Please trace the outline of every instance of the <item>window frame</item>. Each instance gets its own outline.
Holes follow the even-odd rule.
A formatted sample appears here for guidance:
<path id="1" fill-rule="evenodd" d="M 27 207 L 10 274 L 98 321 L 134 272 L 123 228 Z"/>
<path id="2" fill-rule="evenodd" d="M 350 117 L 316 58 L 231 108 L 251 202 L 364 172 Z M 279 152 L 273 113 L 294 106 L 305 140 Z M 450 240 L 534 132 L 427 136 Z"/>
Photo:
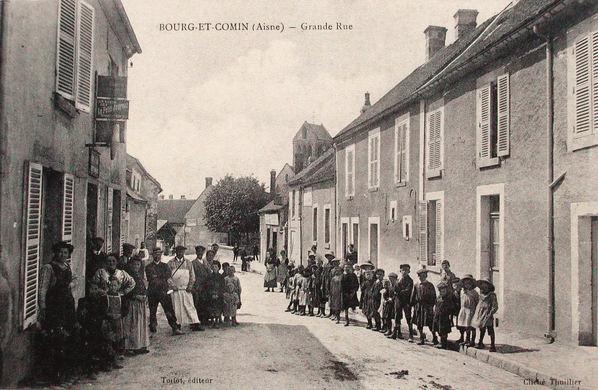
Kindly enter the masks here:
<path id="1" fill-rule="evenodd" d="M 318 227 L 319 211 L 319 207 L 317 203 L 313 203 L 311 214 L 312 214 L 312 242 L 317 242 L 318 240 L 318 235 L 319 231 Z"/>
<path id="2" fill-rule="evenodd" d="M 410 142 L 410 124 L 409 115 L 405 118 L 395 118 L 394 135 L 394 181 L 396 185 L 406 185 L 409 181 L 409 174 Z M 402 137 L 402 143 L 403 147 L 401 151 L 398 150 L 398 140 L 401 135 L 399 132 L 402 126 L 405 126 L 405 130 L 404 137 Z M 399 153 L 404 163 L 404 169 L 402 164 L 399 159 Z M 401 170 L 404 171 L 404 179 L 401 175 Z"/>
<path id="3" fill-rule="evenodd" d="M 375 128 L 377 129 L 370 130 L 368 134 L 368 163 L 367 167 L 368 175 L 368 190 L 377 190 L 380 186 L 380 167 L 381 163 L 380 152 L 380 148 L 381 144 L 380 139 L 380 128 Z M 376 158 L 374 161 L 372 154 L 372 143 L 375 142 L 376 148 Z M 373 178 L 372 175 L 374 172 L 374 166 L 375 167 L 376 183 L 371 182 Z"/>
<path id="4" fill-rule="evenodd" d="M 356 158 L 355 149 L 355 144 L 350 144 L 345 149 L 345 198 L 352 199 L 355 195 L 355 162 Z M 352 156 L 351 164 L 348 164 L 348 158 L 350 152 Z M 351 181 L 348 180 L 349 174 L 351 175 Z M 351 170 L 349 173 L 349 165 L 351 165 Z M 349 186 L 349 182 L 352 184 Z M 348 189 L 351 188 L 351 190 Z"/>
<path id="5" fill-rule="evenodd" d="M 508 72 L 503 73 L 490 79 L 476 89 L 476 165 L 479 169 L 494 166 L 499 166 L 501 159 L 510 156 L 510 76 Z M 487 93 L 488 104 L 487 113 L 484 113 L 484 100 L 483 95 Z M 488 134 L 484 138 L 484 126 L 488 127 Z M 483 119 L 487 116 L 487 120 Z"/>
<path id="6" fill-rule="evenodd" d="M 439 202 L 441 206 L 440 217 L 436 216 L 436 230 L 438 230 L 437 223 L 440 222 L 440 240 L 438 240 L 438 236 L 435 237 L 436 246 L 435 250 L 436 256 L 436 264 L 430 264 L 427 253 L 425 258 L 421 258 L 421 253 L 419 261 L 422 265 L 426 265 L 426 267 L 433 269 L 439 269 L 446 252 L 445 247 L 446 237 L 445 222 L 445 200 L 444 191 L 438 191 L 436 192 L 432 192 L 426 193 L 424 201 L 427 208 L 430 201 Z M 426 221 L 426 251 L 429 252 L 427 236 L 428 238 L 430 224 Z M 426 220 L 429 221 L 429 215 L 426 210 Z M 440 247 L 440 254 L 436 251 L 439 245 Z M 436 208 L 436 213 L 438 213 L 438 208 Z"/>
<path id="7" fill-rule="evenodd" d="M 329 204 L 325 204 L 323 208 L 324 212 L 323 214 L 324 218 L 324 243 L 326 244 L 330 244 L 332 240 L 331 241 L 332 231 L 332 214 L 331 205 Z M 326 215 L 327 213 L 328 211 L 328 216 Z"/>
<path id="8" fill-rule="evenodd" d="M 444 169 L 444 107 L 440 107 L 426 114 L 426 124 L 425 128 L 426 130 L 425 134 L 426 140 L 425 144 L 426 146 L 425 158 L 426 178 L 432 178 L 441 177 Z M 440 115 L 439 128 L 439 152 L 439 167 L 430 168 L 430 156 L 431 140 L 430 136 L 431 128 L 431 119 L 433 115 Z"/>

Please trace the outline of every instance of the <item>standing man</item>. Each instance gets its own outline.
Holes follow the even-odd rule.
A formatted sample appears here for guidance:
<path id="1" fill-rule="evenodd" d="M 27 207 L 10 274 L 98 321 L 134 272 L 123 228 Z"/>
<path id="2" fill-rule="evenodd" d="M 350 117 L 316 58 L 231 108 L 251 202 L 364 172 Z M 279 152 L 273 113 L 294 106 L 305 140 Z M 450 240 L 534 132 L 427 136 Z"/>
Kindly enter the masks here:
<path id="1" fill-rule="evenodd" d="M 98 269 L 105 267 L 107 258 L 106 254 L 101 250 L 104 244 L 104 239 L 100 237 L 92 238 L 87 252 L 86 263 L 86 296 L 89 292 L 90 281 L 94 276 Z"/>
<path id="2" fill-rule="evenodd" d="M 175 313 L 180 325 L 185 325 L 189 324 L 192 331 L 199 331 L 204 330 L 200 325 L 195 306 L 193 302 L 193 297 L 192 293 L 195 282 L 195 273 L 191 261 L 185 259 L 184 255 L 187 248 L 180 245 L 175 248 L 175 256 L 168 264 L 171 272 L 171 276 L 168 282 L 172 290 L 171 296 Z"/>
<path id="3" fill-rule="evenodd" d="M 150 331 L 156 334 L 157 322 L 156 314 L 158 303 L 160 303 L 170 326 L 171 326 L 173 335 L 179 335 L 183 334 L 180 330 L 173 307 L 171 299 L 167 292 L 169 290 L 168 281 L 171 276 L 169 265 L 161 262 L 162 252 L 161 248 L 155 248 L 152 254 L 153 260 L 145 269 L 146 276 L 148 283 L 147 295 L 150 312 Z"/>
<path id="4" fill-rule="evenodd" d="M 253 259 L 254 261 L 257 260 L 259 261 L 259 249 L 258 245 L 254 245 L 253 248 Z"/>
<path id="5" fill-rule="evenodd" d="M 211 265 L 207 262 L 212 260 L 210 258 L 202 259 L 204 255 L 206 248 L 200 245 L 195 247 L 196 257 L 192 262 L 193 269 L 195 274 L 195 281 L 193 289 L 194 298 L 194 302 L 197 314 L 201 324 L 206 325 L 208 322 L 209 317 L 208 310 L 209 298 L 207 288 L 209 279 L 213 271 Z"/>
<path id="6" fill-rule="evenodd" d="M 238 243 L 235 243 L 233 249 L 233 262 L 236 262 L 237 259 L 239 254 L 239 247 Z"/>
<path id="7" fill-rule="evenodd" d="M 317 248 L 317 243 L 318 242 L 314 241 L 312 247 L 311 246 L 311 251 L 314 255 L 314 259 L 316 263 L 319 261 L 323 262 L 322 263 L 322 264 L 324 263 L 324 259 L 321 254 L 318 253 Z"/>
<path id="8" fill-rule="evenodd" d="M 124 270 L 128 262 L 132 256 L 135 248 L 132 244 L 128 243 L 124 243 L 123 246 L 123 253 L 121 257 L 120 257 L 117 265 L 117 269 Z"/>
<path id="9" fill-rule="evenodd" d="M 146 247 L 145 242 L 141 242 L 140 247 L 139 251 L 138 249 L 138 254 L 142 261 L 142 265 L 146 265 L 150 259 L 149 252 L 147 248 Z"/>

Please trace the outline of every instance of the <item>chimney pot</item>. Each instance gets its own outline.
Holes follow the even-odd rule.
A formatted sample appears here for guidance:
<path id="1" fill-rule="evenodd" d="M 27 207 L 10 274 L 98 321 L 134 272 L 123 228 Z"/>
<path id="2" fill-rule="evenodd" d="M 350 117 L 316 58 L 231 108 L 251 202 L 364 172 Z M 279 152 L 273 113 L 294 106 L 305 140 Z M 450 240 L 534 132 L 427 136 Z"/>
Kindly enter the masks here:
<path id="1" fill-rule="evenodd" d="M 426 39 L 426 62 L 428 62 L 437 52 L 445 47 L 445 42 L 447 29 L 445 27 L 437 26 L 428 26 L 424 31 Z"/>
<path id="2" fill-rule="evenodd" d="M 276 193 L 276 170 L 271 170 L 270 173 L 270 193 L 272 197 L 274 197 Z"/>
<path id="3" fill-rule="evenodd" d="M 169 199 L 171 200 L 174 199 L 172 194 L 170 194 L 168 198 Z"/>
<path id="4" fill-rule="evenodd" d="M 186 196 L 185 195 L 181 195 L 180 199 L 182 199 L 182 200 L 186 199 Z"/>
<path id="5" fill-rule="evenodd" d="M 361 110 L 361 114 L 365 113 L 371 106 L 370 99 L 370 93 L 366 91 L 364 99 L 364 104 Z"/>
<path id="6" fill-rule="evenodd" d="M 478 11 L 473 9 L 460 9 L 454 14 L 455 24 L 455 41 L 461 38 L 470 32 L 474 30 L 477 26 L 477 20 Z"/>
<path id="7" fill-rule="evenodd" d="M 207 188 L 211 186 L 212 186 L 212 184 L 213 178 L 211 177 L 206 177 L 205 180 L 205 187 Z"/>

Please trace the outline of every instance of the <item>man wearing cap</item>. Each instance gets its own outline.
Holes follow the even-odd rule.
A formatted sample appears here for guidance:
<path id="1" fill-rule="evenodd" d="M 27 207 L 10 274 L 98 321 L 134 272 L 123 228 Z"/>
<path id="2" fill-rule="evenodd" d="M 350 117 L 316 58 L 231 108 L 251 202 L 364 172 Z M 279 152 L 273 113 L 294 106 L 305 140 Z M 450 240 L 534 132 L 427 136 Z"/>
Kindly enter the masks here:
<path id="1" fill-rule="evenodd" d="M 209 298 L 207 288 L 209 279 L 213 271 L 210 263 L 212 259 L 207 257 L 203 259 L 206 248 L 201 245 L 195 246 L 196 257 L 192 262 L 195 275 L 195 282 L 193 290 L 195 307 L 196 307 L 197 314 L 201 324 L 206 325 L 209 319 L 208 308 Z"/>
<path id="2" fill-rule="evenodd" d="M 175 313 L 173 308 L 172 301 L 167 292 L 169 290 L 168 281 L 171 276 L 171 272 L 168 264 L 161 262 L 162 252 L 161 248 L 154 248 L 152 255 L 152 262 L 145 267 L 145 272 L 148 283 L 147 295 L 148 299 L 148 304 L 150 312 L 150 331 L 155 334 L 157 326 L 156 310 L 160 303 L 174 335 L 184 334 L 179 329 Z"/>
<path id="3" fill-rule="evenodd" d="M 175 257 L 169 261 L 168 265 L 171 271 L 171 276 L 169 280 L 170 287 L 173 291 L 171 296 L 175 313 L 180 325 L 185 325 L 189 324 L 191 330 L 196 331 L 204 330 L 200 327 L 199 320 L 195 306 L 193 302 L 193 297 L 192 293 L 195 282 L 195 274 L 191 261 L 187 260 L 184 256 L 187 248 L 180 245 L 175 248 Z"/>
<path id="4" fill-rule="evenodd" d="M 401 331 L 401 322 L 403 315 L 408 325 L 409 335 L 409 341 L 413 342 L 412 308 L 411 298 L 414 286 L 413 279 L 409 276 L 410 270 L 410 264 L 402 264 L 400 267 L 401 278 L 397 283 L 395 287 L 395 327 L 391 338 L 396 339 L 396 338 L 403 339 Z"/>
<path id="5" fill-rule="evenodd" d="M 86 288 L 86 296 L 88 293 L 90 283 L 89 282 L 94 276 L 98 269 L 105 267 L 107 258 L 106 254 L 101 250 L 104 244 L 104 239 L 100 237 L 94 237 L 90 241 L 86 259 L 86 281 L 87 279 Z"/>
<path id="6" fill-rule="evenodd" d="M 124 243 L 122 249 L 123 251 L 122 255 L 119 259 L 117 266 L 118 269 L 124 270 L 128 262 L 133 254 L 134 249 L 135 249 L 134 245 L 133 245 L 129 243 Z"/>
<path id="7" fill-rule="evenodd" d="M 311 248 L 311 252 L 313 253 L 315 262 L 316 264 L 318 261 L 322 261 L 322 263 L 324 263 L 324 259 L 322 255 L 318 253 L 317 248 L 317 243 L 315 240 Z"/>

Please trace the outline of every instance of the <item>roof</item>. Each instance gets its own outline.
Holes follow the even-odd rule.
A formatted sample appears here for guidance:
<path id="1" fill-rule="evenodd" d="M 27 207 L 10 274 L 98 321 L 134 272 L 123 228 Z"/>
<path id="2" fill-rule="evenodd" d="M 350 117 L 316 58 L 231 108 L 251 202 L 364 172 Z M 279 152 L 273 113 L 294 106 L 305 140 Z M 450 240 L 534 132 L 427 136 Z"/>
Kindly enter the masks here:
<path id="1" fill-rule="evenodd" d="M 330 148 L 323 154 L 301 171 L 290 179 L 288 184 L 291 186 L 299 185 L 312 184 L 328 180 L 334 180 L 335 176 L 335 152 L 334 148 Z"/>
<path id="2" fill-rule="evenodd" d="M 272 200 L 265 206 L 261 209 L 260 208 L 259 213 L 269 213 L 276 212 L 281 209 L 282 209 L 287 206 L 285 205 L 281 205 L 277 204 L 276 205 L 274 200 Z"/>
<path id="3" fill-rule="evenodd" d="M 332 137 L 326 128 L 321 124 L 313 124 L 305 121 L 300 128 L 293 139 L 301 138 L 301 133 L 304 128 L 309 132 L 315 135 L 315 138 L 321 140 L 331 141 Z"/>
<path id="4" fill-rule="evenodd" d="M 157 205 L 157 219 L 167 220 L 169 224 L 170 223 L 185 223 L 185 216 L 186 214 L 196 201 L 195 199 L 159 199 Z"/>
<path id="5" fill-rule="evenodd" d="M 126 195 L 133 199 L 135 202 L 146 203 L 147 203 L 147 199 L 137 194 L 131 189 L 127 187 L 126 191 Z"/>
<path id="6" fill-rule="evenodd" d="M 484 22 L 473 31 L 437 52 L 429 61 L 417 68 L 410 74 L 402 80 L 366 111 L 341 130 L 334 138 L 337 143 L 351 133 L 364 129 L 369 124 L 391 113 L 418 98 L 420 89 L 432 80 L 439 80 L 443 78 L 447 70 L 454 69 L 471 62 L 471 60 L 489 48 L 513 33 L 530 21 L 538 18 L 564 0 L 521 0 L 517 4 L 490 18 Z M 464 77 L 461 72 L 460 77 Z"/>
<path id="7" fill-rule="evenodd" d="M 143 165 L 138 159 L 133 156 L 129 154 L 127 154 L 127 168 L 131 167 L 131 166 L 136 164 L 141 170 L 143 174 L 159 188 L 159 192 L 162 192 L 162 188 L 160 183 L 147 171 Z"/>

